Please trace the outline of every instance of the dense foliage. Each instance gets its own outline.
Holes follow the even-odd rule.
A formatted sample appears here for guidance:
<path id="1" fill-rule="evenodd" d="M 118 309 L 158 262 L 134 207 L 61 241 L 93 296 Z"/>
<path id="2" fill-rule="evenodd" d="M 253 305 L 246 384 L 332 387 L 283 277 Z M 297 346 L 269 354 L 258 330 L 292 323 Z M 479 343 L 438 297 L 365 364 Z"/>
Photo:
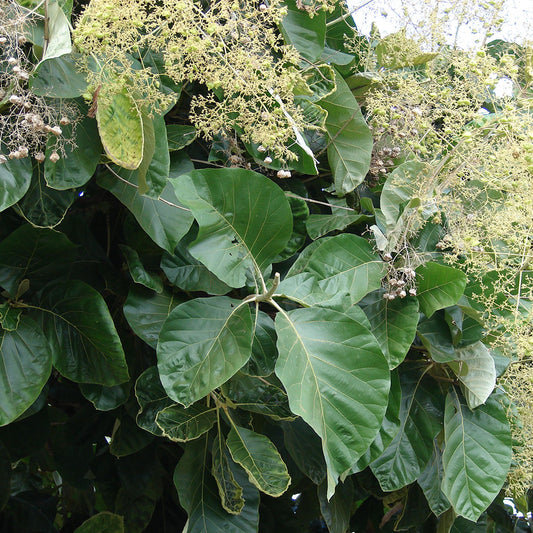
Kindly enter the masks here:
<path id="1" fill-rule="evenodd" d="M 0 528 L 1 532 L 215 532 L 531 531 L 533 405 L 531 236 L 533 224 L 533 54 L 530 48 L 494 40 L 473 53 L 413 40 L 407 29 L 388 37 L 360 35 L 343 2 L 294 0 L 263 2 L 174 0 L 0 1 Z M 507 94 L 497 93 L 501 78 L 512 88 Z"/>

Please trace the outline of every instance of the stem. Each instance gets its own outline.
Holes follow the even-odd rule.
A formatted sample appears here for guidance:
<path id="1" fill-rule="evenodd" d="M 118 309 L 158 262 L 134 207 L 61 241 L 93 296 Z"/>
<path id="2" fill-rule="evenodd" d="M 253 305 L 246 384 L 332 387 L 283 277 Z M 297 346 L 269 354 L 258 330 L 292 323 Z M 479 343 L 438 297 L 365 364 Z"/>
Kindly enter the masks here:
<path id="1" fill-rule="evenodd" d="M 331 21 L 326 24 L 326 27 L 332 27 L 330 26 L 337 24 L 335 23 L 341 22 L 347 19 L 351 16 L 357 11 L 365 7 L 374 1 L 375 0 L 369 0 L 364 3 L 346 12 L 346 13 Z"/>
<path id="2" fill-rule="evenodd" d="M 280 282 L 280 274 L 276 271 L 274 278 L 272 287 L 262 294 L 257 296 L 255 299 L 255 302 L 269 301 L 271 299 L 278 287 Z"/>
<path id="3" fill-rule="evenodd" d="M 49 12 L 48 14 L 49 6 L 49 0 L 44 0 L 44 33 L 43 54 L 43 58 L 46 54 L 47 48 L 48 48 L 49 40 Z"/>

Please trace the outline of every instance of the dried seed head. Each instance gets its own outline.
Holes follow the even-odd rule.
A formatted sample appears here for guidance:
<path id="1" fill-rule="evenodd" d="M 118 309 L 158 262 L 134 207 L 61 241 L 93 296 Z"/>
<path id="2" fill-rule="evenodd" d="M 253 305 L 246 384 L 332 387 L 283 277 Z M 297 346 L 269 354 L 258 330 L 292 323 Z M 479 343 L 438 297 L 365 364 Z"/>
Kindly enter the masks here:
<path id="1" fill-rule="evenodd" d="M 11 95 L 9 98 L 9 102 L 13 104 L 19 104 L 22 102 L 22 98 L 16 95 Z"/>
<path id="2" fill-rule="evenodd" d="M 393 258 L 391 254 L 387 252 L 383 255 L 383 259 L 388 262 L 392 260 Z"/>
<path id="3" fill-rule="evenodd" d="M 266 4 L 262 3 L 259 5 L 259 9 L 262 13 L 263 12 L 267 11 L 268 8 Z"/>
<path id="4" fill-rule="evenodd" d="M 3 155 L 0 154 L 0 164 L 3 164 L 7 162 L 7 158 Z"/>
<path id="5" fill-rule="evenodd" d="M 261 153 L 265 153 L 267 150 L 263 145 L 259 145 L 257 149 L 257 151 Z"/>
<path id="6" fill-rule="evenodd" d="M 417 293 L 416 288 L 412 288 L 410 289 L 409 290 L 409 294 L 412 296 L 416 296 Z"/>
<path id="7" fill-rule="evenodd" d="M 9 62 L 7 63 L 11 65 L 15 65 L 19 62 L 18 61 L 16 58 L 12 57 L 9 57 L 11 58 L 8 58 L 7 62 Z"/>
<path id="8" fill-rule="evenodd" d="M 62 133 L 62 131 L 60 127 L 59 126 L 55 126 L 51 128 L 51 133 L 52 133 L 56 136 L 60 136 Z"/>
<path id="9" fill-rule="evenodd" d="M 270 156 L 266 156 L 268 157 L 265 157 L 264 162 L 266 164 L 270 164 L 274 161 L 273 160 Z"/>
<path id="10" fill-rule="evenodd" d="M 51 163 L 56 163 L 60 158 L 59 154 L 55 151 L 49 156 L 49 160 L 53 162 Z"/>
<path id="11" fill-rule="evenodd" d="M 70 124 L 70 119 L 68 117 L 64 116 L 60 118 L 59 124 L 63 126 L 66 125 Z"/>
<path id="12" fill-rule="evenodd" d="M 19 146 L 18 150 L 21 155 L 21 157 L 27 157 L 29 152 L 28 148 L 25 146 Z"/>
<path id="13" fill-rule="evenodd" d="M 401 290 L 398 294 L 399 294 L 400 298 L 404 298 L 406 296 L 406 292 L 405 290 Z"/>
<path id="14" fill-rule="evenodd" d="M 45 159 L 45 154 L 42 152 L 38 152 L 34 154 L 34 156 L 35 160 L 39 162 L 43 162 Z"/>

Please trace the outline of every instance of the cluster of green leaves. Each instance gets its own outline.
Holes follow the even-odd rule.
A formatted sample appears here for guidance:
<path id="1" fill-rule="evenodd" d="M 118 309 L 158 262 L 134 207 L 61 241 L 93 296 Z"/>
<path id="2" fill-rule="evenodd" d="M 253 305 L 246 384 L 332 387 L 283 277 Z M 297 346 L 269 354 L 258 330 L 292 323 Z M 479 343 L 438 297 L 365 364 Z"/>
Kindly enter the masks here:
<path id="1" fill-rule="evenodd" d="M 369 189 L 364 180 L 370 169 L 373 138 L 353 92 L 357 59 L 345 46 L 345 38 L 362 39 L 340 2 L 333 12 L 307 12 L 290 0 L 279 30 L 286 43 L 298 49 L 309 84 L 299 99 L 311 115 L 324 117 L 324 129 L 294 133 L 308 149 L 291 165 L 292 179 L 276 182 L 276 162 L 266 165 L 257 145 L 221 137 L 206 143 L 185 119 L 191 96 L 204 89 L 194 84 L 181 88 L 160 79 L 178 103 L 163 116 L 144 114 L 127 90 L 114 93 L 85 117 L 76 128 L 76 147 L 57 163 L 10 159 L 0 167 L 0 529 L 5 532 L 185 532 L 356 531 L 531 531 L 503 502 L 501 492 L 513 459 L 509 413 L 514 407 L 495 381 L 510 361 L 494 352 L 475 293 L 478 288 L 461 269 L 447 265 L 438 245 L 447 229 L 432 209 L 422 210 L 410 245 L 425 259 L 414 266 L 388 244 L 420 205 L 416 185 L 428 171 L 426 164 L 404 156 L 397 158 L 379 188 Z M 87 115 L 83 76 L 75 70 L 75 53 L 65 41 L 64 53 L 42 58 L 31 77 L 30 89 L 52 98 L 72 99 Z M 46 19 L 49 42 L 57 42 L 60 24 Z M 413 291 L 391 297 L 391 279 Z M 38 58 L 41 34 L 36 27 L 31 45 Z M 62 19 L 71 16 L 69 3 L 62 3 Z M 525 499 L 518 502 L 526 513 L 532 507 Z"/>

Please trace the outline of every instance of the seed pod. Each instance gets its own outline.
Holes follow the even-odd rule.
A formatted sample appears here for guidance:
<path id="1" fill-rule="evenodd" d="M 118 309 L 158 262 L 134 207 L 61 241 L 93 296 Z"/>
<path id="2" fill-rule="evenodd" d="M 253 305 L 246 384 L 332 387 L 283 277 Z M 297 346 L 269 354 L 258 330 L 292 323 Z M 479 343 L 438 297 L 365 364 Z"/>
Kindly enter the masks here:
<path id="1" fill-rule="evenodd" d="M 271 164 L 273 160 L 272 159 L 270 156 L 266 156 L 268 157 L 265 157 L 264 162 L 266 164 Z"/>
<path id="2" fill-rule="evenodd" d="M 34 156 L 35 160 L 39 162 L 43 162 L 45 159 L 45 154 L 42 152 L 38 152 L 34 154 Z"/>
<path id="3" fill-rule="evenodd" d="M 53 162 L 54 163 L 56 163 L 60 158 L 59 154 L 55 151 L 49 156 L 49 160 Z"/>

